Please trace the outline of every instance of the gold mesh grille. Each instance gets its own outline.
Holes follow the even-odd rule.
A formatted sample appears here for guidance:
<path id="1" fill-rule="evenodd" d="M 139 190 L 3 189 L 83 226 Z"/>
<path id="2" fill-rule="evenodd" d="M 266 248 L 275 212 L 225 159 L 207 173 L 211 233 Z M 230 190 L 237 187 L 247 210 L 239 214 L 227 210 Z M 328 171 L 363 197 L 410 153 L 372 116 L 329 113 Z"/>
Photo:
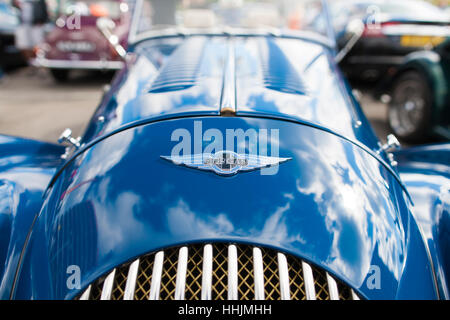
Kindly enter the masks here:
<path id="1" fill-rule="evenodd" d="M 227 300 L 227 293 L 228 287 L 227 280 L 228 268 L 227 263 L 228 259 L 227 254 L 227 246 L 223 244 L 215 244 L 214 247 L 213 263 L 212 280 L 213 285 L 212 288 L 212 298 L 215 300 Z"/>
<path id="2" fill-rule="evenodd" d="M 165 251 L 166 255 L 165 254 L 162 272 L 160 292 L 160 300 L 174 300 L 174 296 L 176 285 L 176 279 L 178 259 L 178 250 L 172 250 L 174 249 Z"/>
<path id="3" fill-rule="evenodd" d="M 330 297 L 328 289 L 328 284 L 326 278 L 326 274 L 313 266 L 314 283 L 316 291 L 316 299 L 319 300 L 330 300 Z"/>
<path id="4" fill-rule="evenodd" d="M 151 283 L 153 266 L 154 260 L 154 254 L 153 254 L 142 257 L 140 260 L 134 295 L 134 300 L 144 300 L 148 298 L 148 294 L 150 291 L 150 287 Z"/>
<path id="5" fill-rule="evenodd" d="M 302 268 L 301 261 L 290 256 L 287 258 L 288 262 L 288 267 L 290 287 L 290 294 L 292 300 L 306 300 L 305 286 L 303 278 Z"/>
<path id="6" fill-rule="evenodd" d="M 248 246 L 238 246 L 238 295 L 240 300 L 253 300 L 255 295 L 254 290 L 253 258 L 251 257 L 253 256 L 252 247 Z"/>
<path id="7" fill-rule="evenodd" d="M 126 282 L 127 279 L 128 267 L 122 266 L 116 270 L 116 275 L 114 279 L 114 283 L 113 288 L 111 300 L 122 300 L 124 295 Z"/>
<path id="8" fill-rule="evenodd" d="M 89 298 L 92 300 L 100 300 L 102 289 L 104 281 L 104 278 L 96 281 L 96 284 L 92 287 Z"/>
<path id="9" fill-rule="evenodd" d="M 277 256 L 277 254 L 266 249 L 263 253 L 264 276 L 265 290 L 265 300 L 280 300 L 281 296 L 279 282 L 280 284 Z"/>
<path id="10" fill-rule="evenodd" d="M 200 300 L 202 296 L 202 284 L 204 256 L 204 244 L 188 246 L 187 268 L 185 278 L 184 296 L 186 300 Z M 255 300 L 253 247 L 248 245 L 237 245 L 237 290 L 239 300 Z M 228 244 L 216 243 L 211 245 L 213 249 L 211 281 L 211 296 L 213 300 L 226 300 L 228 296 Z M 277 251 L 271 249 L 261 248 L 262 253 L 264 285 L 264 296 L 266 300 L 280 300 L 282 296 L 280 284 L 280 269 L 278 264 Z M 159 300 L 171 300 L 175 298 L 177 271 L 179 263 L 179 247 L 165 249 L 160 278 Z M 142 300 L 149 299 L 152 284 L 153 270 L 155 266 L 155 252 L 139 258 L 139 266 L 137 270 L 134 293 L 130 291 L 135 300 Z M 303 300 L 307 299 L 302 266 L 302 260 L 290 255 L 286 255 L 290 300 Z M 132 261 L 116 268 L 110 299 L 115 300 L 124 299 L 127 283 L 128 274 Z M 313 265 L 309 265 L 312 267 L 316 300 L 330 300 L 329 286 L 325 271 Z M 91 300 L 100 300 L 107 273 L 91 284 L 89 298 Z M 337 285 L 340 300 L 352 300 L 352 289 L 340 281 L 334 279 Z"/>
<path id="11" fill-rule="evenodd" d="M 350 287 L 341 282 L 338 282 L 337 285 L 338 285 L 339 295 L 339 299 L 342 300 L 352 300 L 352 291 Z"/>
<path id="12" fill-rule="evenodd" d="M 187 267 L 186 282 L 191 285 L 186 286 L 185 295 L 186 300 L 201 300 L 201 290 L 202 274 L 203 252 L 202 248 L 198 246 L 195 246 L 191 248 L 189 255 Z"/>

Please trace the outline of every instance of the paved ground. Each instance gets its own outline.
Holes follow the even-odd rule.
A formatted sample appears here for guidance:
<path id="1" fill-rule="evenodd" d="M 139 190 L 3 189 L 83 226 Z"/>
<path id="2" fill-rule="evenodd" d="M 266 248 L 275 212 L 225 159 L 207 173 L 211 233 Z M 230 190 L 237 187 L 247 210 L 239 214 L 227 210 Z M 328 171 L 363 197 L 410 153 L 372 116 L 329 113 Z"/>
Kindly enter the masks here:
<path id="1" fill-rule="evenodd" d="M 379 101 L 374 100 L 369 92 L 365 91 L 361 89 L 362 95 L 360 102 L 364 112 L 367 118 L 368 118 L 378 137 L 381 141 L 385 142 L 388 134 L 392 133 L 387 122 L 387 105 Z"/>
<path id="2" fill-rule="evenodd" d="M 4 134 L 25 137 L 52 142 L 56 141 L 62 131 L 66 128 L 71 128 L 75 137 L 82 134 L 88 121 L 96 109 L 102 95 L 103 86 L 111 81 L 110 76 L 100 74 L 84 73 L 74 74 L 66 84 L 57 84 L 45 70 L 34 72 L 29 69 L 23 69 L 0 79 L 0 134 Z M 364 92 L 361 101 L 364 110 L 379 137 L 384 140 L 388 132 L 388 128 L 386 124 L 386 106 L 371 99 L 370 95 Z"/>
<path id="3" fill-rule="evenodd" d="M 74 135 L 82 134 L 88 121 L 95 110 L 101 98 L 103 86 L 112 79 L 104 75 L 80 73 L 75 75 L 72 79 L 65 84 L 57 84 L 45 70 L 34 72 L 29 69 L 22 69 L 0 79 L 0 134 L 12 135 L 31 138 L 53 142 L 57 140 L 61 132 L 67 127 L 72 128 Z"/>

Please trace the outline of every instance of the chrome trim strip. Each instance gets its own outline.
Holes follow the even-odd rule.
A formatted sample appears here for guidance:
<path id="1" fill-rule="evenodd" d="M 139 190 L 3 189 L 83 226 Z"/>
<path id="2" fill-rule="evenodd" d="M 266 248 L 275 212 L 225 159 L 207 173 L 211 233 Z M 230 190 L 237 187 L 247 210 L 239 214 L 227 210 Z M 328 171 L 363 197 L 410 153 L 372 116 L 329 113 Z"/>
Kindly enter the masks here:
<path id="1" fill-rule="evenodd" d="M 237 110 L 236 109 L 236 77 L 235 54 L 235 50 L 233 41 L 229 39 L 228 50 L 228 55 L 224 69 L 222 88 L 220 107 L 220 113 L 222 114 L 226 113 L 231 114 L 235 114 Z"/>
<path id="2" fill-rule="evenodd" d="M 290 293 L 289 276 L 287 260 L 285 255 L 281 253 L 277 253 L 278 263 L 278 267 L 280 282 L 280 288 L 281 300 L 290 300 Z"/>
<path id="3" fill-rule="evenodd" d="M 229 246 L 228 247 L 228 300 L 238 300 L 238 262 L 237 249 L 235 245 L 231 245 Z"/>
<path id="4" fill-rule="evenodd" d="M 330 296 L 330 300 L 339 300 L 339 293 L 336 281 L 330 276 L 328 272 L 327 271 L 326 275 L 329 292 Z"/>
<path id="5" fill-rule="evenodd" d="M 188 257 L 188 248 L 186 247 L 181 247 L 179 251 L 179 256 L 178 260 L 177 273 L 176 280 L 175 297 L 174 295 L 175 300 L 184 300 L 185 292 L 185 286 L 186 276 Z"/>
<path id="6" fill-rule="evenodd" d="M 101 296 L 100 300 L 110 300 L 114 283 L 115 273 L 116 273 L 116 269 L 114 269 L 106 278 L 103 285 Z"/>
<path id="7" fill-rule="evenodd" d="M 154 263 L 152 272 L 151 285 L 149 297 L 149 300 L 159 300 L 160 288 L 162 273 L 163 264 L 164 258 L 164 252 L 162 251 L 158 251 L 160 252 L 157 252 L 154 258 Z"/>
<path id="8" fill-rule="evenodd" d="M 255 300 L 264 300 L 265 296 L 264 289 L 264 283 L 263 262 L 261 249 L 254 247 L 253 250 L 254 275 L 255 287 Z"/>
<path id="9" fill-rule="evenodd" d="M 137 259 L 130 266 L 128 272 L 125 290 L 123 299 L 126 300 L 132 300 L 134 299 L 134 295 L 137 277 L 140 261 L 141 260 Z"/>
<path id="10" fill-rule="evenodd" d="M 312 270 L 311 266 L 307 263 L 303 261 L 302 260 L 302 265 L 303 275 L 305 286 L 305 291 L 307 300 L 316 300 L 316 296 L 314 283 L 314 279 Z"/>
<path id="11" fill-rule="evenodd" d="M 360 300 L 360 299 L 354 291 L 352 288 L 351 292 L 353 301 L 354 300 Z"/>
<path id="12" fill-rule="evenodd" d="M 97 60 L 99 61 L 91 60 L 54 60 L 43 58 L 36 58 L 31 61 L 32 65 L 36 67 L 52 68 L 59 69 L 76 69 L 99 70 L 118 70 L 122 69 L 125 65 L 123 61 L 107 61 Z"/>
<path id="13" fill-rule="evenodd" d="M 212 277 L 213 255 L 213 248 L 211 244 L 204 245 L 203 258 L 202 275 L 201 300 L 211 300 L 212 296 Z"/>
<path id="14" fill-rule="evenodd" d="M 91 290 L 92 286 L 93 285 L 89 285 L 88 287 L 81 296 L 79 300 L 89 300 Z"/>

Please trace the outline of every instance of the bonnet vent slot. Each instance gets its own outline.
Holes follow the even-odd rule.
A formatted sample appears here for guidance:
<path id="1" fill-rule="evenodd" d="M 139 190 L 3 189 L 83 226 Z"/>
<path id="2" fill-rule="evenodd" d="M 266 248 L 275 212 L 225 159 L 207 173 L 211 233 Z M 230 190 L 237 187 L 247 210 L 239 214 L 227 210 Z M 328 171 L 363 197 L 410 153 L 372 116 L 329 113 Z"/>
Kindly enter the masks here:
<path id="1" fill-rule="evenodd" d="M 187 39 L 179 48 L 178 47 L 169 59 L 161 69 L 159 74 L 154 81 L 150 88 L 149 93 L 156 93 L 181 90 L 187 89 L 195 85 L 197 78 L 202 57 L 205 43 L 204 39 L 198 38 Z"/>
<path id="2" fill-rule="evenodd" d="M 295 94 L 306 94 L 307 92 L 306 86 L 300 78 L 293 65 L 289 61 L 284 53 L 272 39 L 264 39 L 266 40 L 261 40 L 259 44 L 264 86 L 268 89 Z"/>

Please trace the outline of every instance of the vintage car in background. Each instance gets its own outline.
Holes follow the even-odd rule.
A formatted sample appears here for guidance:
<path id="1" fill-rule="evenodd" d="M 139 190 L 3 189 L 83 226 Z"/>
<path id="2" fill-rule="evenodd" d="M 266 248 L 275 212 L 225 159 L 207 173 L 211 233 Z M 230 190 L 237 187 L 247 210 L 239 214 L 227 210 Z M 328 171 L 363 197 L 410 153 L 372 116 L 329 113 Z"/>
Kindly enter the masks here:
<path id="1" fill-rule="evenodd" d="M 15 32 L 19 22 L 17 10 L 12 7 L 7 1 L 0 0 L 0 70 L 9 70 L 17 67 L 27 65 L 19 50 L 15 45 Z"/>
<path id="2" fill-rule="evenodd" d="M 340 62 L 340 67 L 349 78 L 356 81 L 363 80 L 373 82 L 379 80 L 384 76 L 395 73 L 396 68 L 403 62 L 404 57 L 408 54 L 418 50 L 431 49 L 445 41 L 450 35 L 450 18 L 442 9 L 422 0 L 340 0 L 336 1 L 330 1 L 333 23 L 338 45 L 341 49 L 347 42 L 345 35 L 345 29 L 348 23 L 354 19 L 362 19 L 365 25 L 365 29 L 361 37 L 348 54 L 344 60 Z"/>
<path id="3" fill-rule="evenodd" d="M 66 81 L 71 70 L 99 70 L 103 71 L 114 70 L 120 70 L 123 66 L 122 59 L 106 40 L 96 26 L 97 19 L 101 17 L 108 17 L 114 25 L 113 31 L 118 43 L 125 47 L 131 19 L 130 12 L 130 5 L 131 1 L 117 0 L 61 0 L 57 9 L 59 15 L 56 20 L 54 28 L 48 33 L 43 44 L 39 45 L 36 52 L 37 57 L 33 62 L 34 66 L 49 68 L 54 78 L 58 81 Z"/>
<path id="4" fill-rule="evenodd" d="M 252 1 L 213 1 L 137 0 L 123 69 L 118 72 L 81 138 L 72 137 L 69 129 L 60 136 L 65 146 L 6 136 L 0 136 L 0 299 L 137 299 L 164 300 L 168 299 L 261 300 L 445 299 L 449 299 L 450 144 L 441 144 L 415 149 L 395 150 L 399 147 L 394 135 L 384 144 L 380 143 L 335 62 L 336 52 L 325 1 L 272 1 L 274 13 L 266 5 L 253 12 L 250 21 L 243 7 Z M 111 31 L 110 19 L 104 18 L 96 22 L 116 50 L 121 51 Z M 279 18 L 277 26 L 264 24 L 268 16 Z M 363 31 L 355 27 L 355 35 Z"/>
<path id="5" fill-rule="evenodd" d="M 450 141 L 450 38 L 432 51 L 418 51 L 407 56 L 395 75 L 386 80 L 380 92 L 385 91 L 390 97 L 390 102 L 388 116 L 390 127 L 399 138 L 412 143 L 423 142 L 435 136 Z"/>

